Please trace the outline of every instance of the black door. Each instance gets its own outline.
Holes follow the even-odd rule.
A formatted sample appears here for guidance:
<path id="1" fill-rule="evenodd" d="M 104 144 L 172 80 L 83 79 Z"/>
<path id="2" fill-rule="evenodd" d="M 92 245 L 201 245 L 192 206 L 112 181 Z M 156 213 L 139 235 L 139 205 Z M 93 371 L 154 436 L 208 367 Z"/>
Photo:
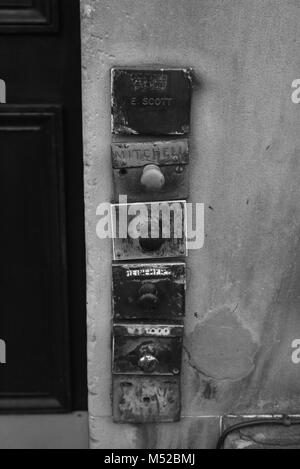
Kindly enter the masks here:
<path id="1" fill-rule="evenodd" d="M 0 411 L 6 413 L 25 412 L 64 412 L 86 409 L 85 261 L 81 107 L 80 16 L 79 0 L 0 0 L 0 78 L 6 82 L 7 104 L 0 104 L 0 157 L 1 263 L 0 286 L 1 296 L 0 337 L 6 344 L 6 363 L 0 365 Z"/>

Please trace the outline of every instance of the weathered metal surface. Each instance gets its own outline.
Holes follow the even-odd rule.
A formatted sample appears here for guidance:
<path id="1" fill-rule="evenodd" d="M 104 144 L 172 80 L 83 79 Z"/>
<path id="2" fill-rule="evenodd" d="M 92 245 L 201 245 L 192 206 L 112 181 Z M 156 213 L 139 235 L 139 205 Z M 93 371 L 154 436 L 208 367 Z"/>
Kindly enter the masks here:
<path id="1" fill-rule="evenodd" d="M 187 255 L 186 235 L 186 203 L 182 200 L 169 202 L 120 205 L 113 205 L 112 208 L 114 230 L 113 249 L 114 260 L 123 260 L 146 259 L 184 257 Z"/>
<path id="2" fill-rule="evenodd" d="M 187 69 L 128 69 L 114 68 L 111 73 L 112 87 L 112 131 L 116 134 L 170 135 L 183 135 L 189 132 L 192 84 L 191 70 Z"/>
<path id="3" fill-rule="evenodd" d="M 185 263 L 169 263 L 167 264 L 117 264 L 113 265 L 113 305 L 114 317 L 117 319 L 150 319 L 154 321 L 158 321 L 162 319 L 179 320 L 183 319 L 185 312 L 186 268 Z"/>
<path id="4" fill-rule="evenodd" d="M 111 147 L 113 168 L 115 169 L 132 168 L 143 167 L 147 164 L 154 164 L 160 166 L 185 165 L 189 164 L 189 145 L 187 139 L 176 139 L 174 140 L 139 142 L 113 143 Z"/>
<path id="5" fill-rule="evenodd" d="M 128 323 L 126 324 L 120 323 L 114 325 L 114 329 L 115 335 L 121 336 L 136 337 L 171 337 L 173 338 L 182 337 L 183 333 L 183 326 L 178 324 L 174 325 L 162 324 L 140 324 Z"/>
<path id="6" fill-rule="evenodd" d="M 224 449 L 233 449 L 240 450 L 244 449 L 248 450 L 253 449 L 300 449 L 300 426 L 288 426 L 276 425 L 276 423 L 280 418 L 275 416 L 274 424 L 262 425 L 255 427 L 243 428 L 228 435 L 224 445 Z M 222 428 L 226 429 L 231 426 L 239 423 L 243 423 L 253 419 L 253 416 L 249 417 L 224 417 Z M 290 416 L 290 420 L 299 420 L 299 417 Z M 257 419 L 263 419 L 258 415 Z"/>
<path id="7" fill-rule="evenodd" d="M 180 417 L 180 404 L 181 400 L 180 391 L 180 382 L 179 378 L 173 377 L 156 377 L 154 378 L 148 377 L 113 376 L 113 418 L 116 423 L 149 423 L 172 422 L 178 421 Z"/>
<path id="8" fill-rule="evenodd" d="M 113 372 L 117 374 L 141 374 L 170 375 L 179 375 L 181 368 L 182 350 L 183 326 L 155 325 L 121 324 L 123 325 L 114 325 L 113 330 L 114 341 L 113 342 Z"/>
<path id="9" fill-rule="evenodd" d="M 114 187 L 114 197 L 117 202 L 120 195 L 127 195 L 128 202 L 155 201 L 178 199 L 187 199 L 189 194 L 189 149 L 187 140 L 175 140 L 171 141 L 160 142 L 126 143 L 112 143 L 112 150 L 113 171 Z M 162 181 L 153 186 L 144 182 L 146 168 L 151 168 L 153 164 L 157 169 L 157 175 L 161 174 Z"/>

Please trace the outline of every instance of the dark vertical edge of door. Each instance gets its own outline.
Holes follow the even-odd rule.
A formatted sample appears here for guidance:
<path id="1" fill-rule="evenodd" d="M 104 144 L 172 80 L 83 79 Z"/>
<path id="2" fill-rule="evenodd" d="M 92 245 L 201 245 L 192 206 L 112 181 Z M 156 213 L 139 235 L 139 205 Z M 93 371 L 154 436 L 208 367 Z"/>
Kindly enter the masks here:
<path id="1" fill-rule="evenodd" d="M 68 255 L 69 314 L 70 318 L 71 375 L 72 403 L 72 410 L 87 410 L 87 335 L 86 312 L 86 270 L 84 180 L 82 121 L 82 91 L 81 68 L 81 39 L 80 0 L 75 0 L 72 9 L 68 9 L 68 2 L 64 0 L 61 9 L 60 27 L 64 30 L 76 32 L 76 34 L 69 34 L 67 41 L 67 49 L 65 67 L 70 71 L 65 73 L 65 95 L 67 99 L 64 108 L 64 135 L 68 142 L 65 152 L 65 159 L 66 215 L 66 224 Z M 76 54 L 70 53 L 76 49 Z"/>

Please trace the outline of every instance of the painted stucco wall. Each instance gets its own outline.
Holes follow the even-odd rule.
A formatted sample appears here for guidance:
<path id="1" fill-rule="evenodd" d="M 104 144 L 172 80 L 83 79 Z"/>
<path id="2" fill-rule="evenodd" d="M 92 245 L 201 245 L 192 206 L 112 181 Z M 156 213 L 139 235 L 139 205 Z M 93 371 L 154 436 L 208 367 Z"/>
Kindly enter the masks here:
<path id="1" fill-rule="evenodd" d="M 182 448 L 213 447 L 218 436 L 221 416 L 227 414 L 300 413 L 300 366 L 292 363 L 292 341 L 300 337 L 300 197 L 299 170 L 300 148 L 300 105 L 293 104 L 291 98 L 293 80 L 300 77 L 300 4 L 298 0 L 82 0 L 83 93 L 85 161 L 85 186 L 88 286 L 88 343 L 91 444 L 93 448 Z M 183 418 L 181 423 L 169 425 L 121 426 L 112 423 L 110 395 L 111 387 L 111 241 L 100 241 L 96 236 L 97 204 L 111 200 L 112 188 L 110 153 L 110 68 L 117 65 L 126 66 L 160 65 L 174 67 L 193 67 L 196 78 L 192 111 L 191 152 L 191 201 L 205 203 L 205 247 L 191 252 L 188 261 L 188 282 L 183 374 Z"/>

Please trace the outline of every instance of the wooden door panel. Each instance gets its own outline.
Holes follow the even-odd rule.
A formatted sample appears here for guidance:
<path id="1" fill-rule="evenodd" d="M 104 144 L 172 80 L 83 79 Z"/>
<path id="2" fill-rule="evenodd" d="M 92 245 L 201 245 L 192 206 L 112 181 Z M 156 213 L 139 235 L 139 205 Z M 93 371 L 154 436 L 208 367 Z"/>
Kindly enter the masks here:
<path id="1" fill-rule="evenodd" d="M 0 0 L 0 78 L 6 81 L 7 105 L 0 105 L 0 204 L 2 219 L 0 238 L 2 269 L 0 277 L 0 291 L 2 298 L 0 321 L 0 336 L 7 344 L 7 363 L 0 366 L 0 413 L 74 411 L 87 409 L 86 356 L 86 293 L 82 140 L 81 101 L 80 0 Z"/>
<path id="2" fill-rule="evenodd" d="M 67 272 L 63 172 L 63 142 L 62 112 L 60 106 L 14 106 L 6 105 L 0 107 L 0 205 L 3 223 L 2 230 L 1 256 L 3 268 L 0 275 L 0 282 L 2 294 L 2 308 L 0 320 L 0 330 L 7 343 L 7 365 L 1 369 L 0 392 L 0 409 L 6 411 L 15 409 L 38 410 L 70 410 L 69 368 L 67 298 Z"/>
<path id="3" fill-rule="evenodd" d="M 47 33 L 56 32 L 58 28 L 59 13 L 57 0 L 0 0 L 0 33 L 8 33 L 12 34 L 25 33 Z"/>

